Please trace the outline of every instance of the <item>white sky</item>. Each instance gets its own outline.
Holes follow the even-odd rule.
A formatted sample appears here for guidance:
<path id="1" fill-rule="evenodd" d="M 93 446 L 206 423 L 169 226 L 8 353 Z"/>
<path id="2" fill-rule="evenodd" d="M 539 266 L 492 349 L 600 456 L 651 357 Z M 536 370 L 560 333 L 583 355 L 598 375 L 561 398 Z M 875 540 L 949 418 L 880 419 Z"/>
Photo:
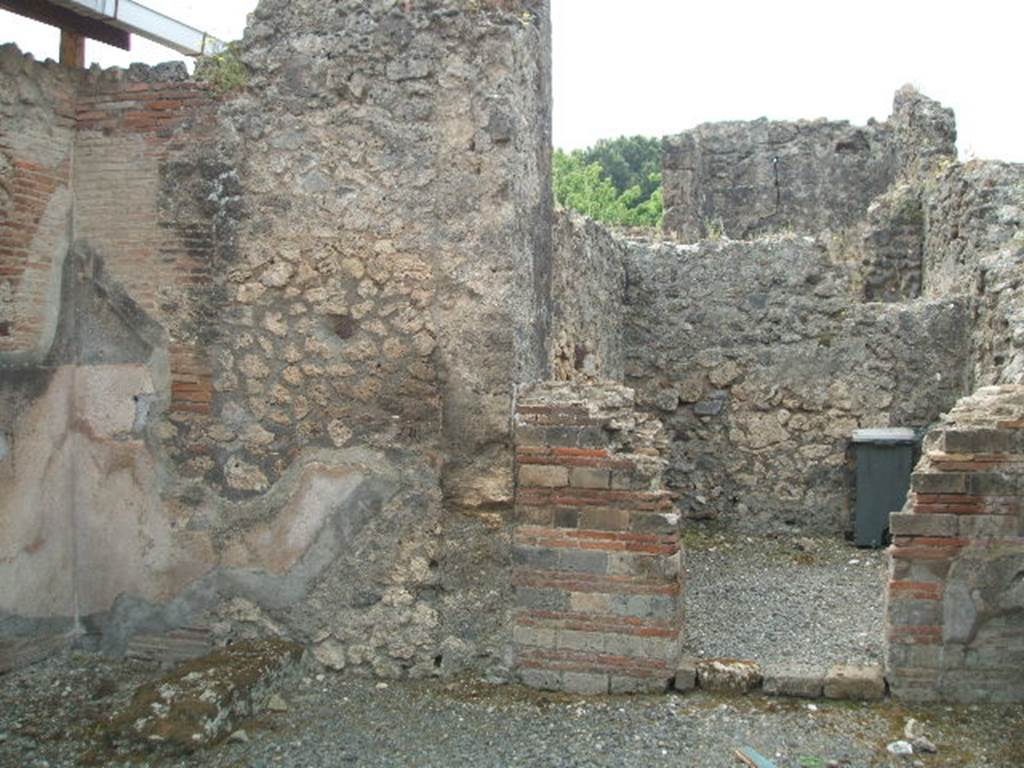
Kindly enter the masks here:
<path id="1" fill-rule="evenodd" d="M 556 146 L 571 149 L 589 145 L 598 139 L 626 134 L 673 134 L 705 121 L 767 117 L 781 119 L 826 117 L 862 123 L 869 117 L 887 118 L 894 90 L 907 81 L 956 110 L 961 155 L 1024 162 L 1024 4 L 1017 0 L 861 0 L 846 3 L 807 0 L 552 0 L 554 39 L 554 130 Z M 148 0 L 147 5 L 225 39 L 239 38 L 256 0 Z M 0 11 L 0 42 L 14 41 L 40 58 L 57 57 L 57 31 Z M 108 67 L 138 61 L 155 63 L 177 57 L 173 52 L 135 36 L 131 54 L 89 41 L 86 56 Z"/>

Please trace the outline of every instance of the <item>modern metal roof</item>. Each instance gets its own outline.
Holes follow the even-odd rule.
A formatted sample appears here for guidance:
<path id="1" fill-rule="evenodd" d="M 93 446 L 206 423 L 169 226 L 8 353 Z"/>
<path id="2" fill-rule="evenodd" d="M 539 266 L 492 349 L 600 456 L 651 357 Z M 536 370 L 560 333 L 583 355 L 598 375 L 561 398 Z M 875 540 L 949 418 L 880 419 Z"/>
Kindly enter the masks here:
<path id="1" fill-rule="evenodd" d="M 151 9 L 133 0 L 0 0 L 0 6 L 29 17 L 60 26 L 67 26 L 89 37 L 127 49 L 127 33 L 137 34 L 189 56 L 210 55 L 222 52 L 227 45 L 213 36 Z"/>

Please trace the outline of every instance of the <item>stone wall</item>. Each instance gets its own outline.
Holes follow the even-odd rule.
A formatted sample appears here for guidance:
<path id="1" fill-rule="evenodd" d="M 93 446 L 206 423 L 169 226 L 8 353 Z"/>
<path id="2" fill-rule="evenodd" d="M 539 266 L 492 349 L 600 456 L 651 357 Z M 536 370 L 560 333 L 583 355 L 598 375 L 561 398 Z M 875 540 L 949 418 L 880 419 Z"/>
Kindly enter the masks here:
<path id="1" fill-rule="evenodd" d="M 748 239 L 771 233 L 816 234 L 846 230 L 862 221 L 872 200 L 886 191 L 900 177 L 919 175 L 939 163 L 955 158 L 956 132 L 952 112 L 905 85 L 894 97 L 892 117 L 885 123 L 870 121 L 864 126 L 825 120 L 788 122 L 765 119 L 704 124 L 664 141 L 664 229 L 669 235 L 684 242 L 693 242 L 712 235 Z"/>
<path id="2" fill-rule="evenodd" d="M 716 232 L 739 240 L 787 230 L 808 233 L 847 227 L 866 209 L 869 202 L 888 187 L 896 176 L 890 149 L 890 133 L 886 124 L 855 127 L 845 122 L 771 122 L 763 118 L 756 121 L 705 124 L 665 141 L 664 168 L 665 231 L 685 242 L 693 242 Z"/>
<path id="3" fill-rule="evenodd" d="M 50 617 L 79 615 L 107 650 L 121 651 L 130 635 L 198 623 L 218 636 L 282 631 L 311 644 L 326 663 L 391 676 L 459 671 L 466 665 L 504 670 L 509 589 L 507 516 L 512 504 L 511 408 L 514 382 L 546 374 L 550 317 L 550 122 L 548 13 L 545 3 L 386 3 L 371 10 L 359 2 L 313 6 L 263 0 L 240 48 L 250 73 L 246 88 L 218 97 L 174 68 L 134 68 L 126 73 L 59 73 L 76 157 L 66 165 L 76 204 L 64 211 L 67 241 L 54 251 L 66 264 L 53 301 L 41 304 L 57 329 L 44 351 L 58 374 L 7 355 L 1 375 L 0 526 L 14 532 L 0 578 L 27 585 L 0 602 L 0 630 L 26 632 Z M 33 98 L 52 70 L 6 48 L 4 75 Z M 9 315 L 23 301 L 20 283 L 2 294 Z M 41 132 L 55 131 L 59 121 L 40 111 Z"/>
<path id="4" fill-rule="evenodd" d="M 975 298 L 977 317 L 972 325 L 973 375 L 977 384 L 1018 383 L 1024 375 L 1024 335 L 1020 330 L 1024 325 L 1024 300 L 1019 281 L 1020 266 L 1024 255 L 1024 165 L 986 161 L 973 161 L 944 168 L 928 181 L 924 192 L 925 210 L 924 291 L 927 296 L 969 295 Z"/>
<path id="5" fill-rule="evenodd" d="M 912 476 L 912 489 L 906 511 L 891 516 L 894 539 L 887 596 L 888 679 L 894 695 L 907 699 L 971 701 L 1024 701 L 1024 510 L 1021 500 L 1024 471 L 1024 387 L 1017 385 L 985 387 L 961 401 L 926 438 L 924 455 Z"/>
<path id="6" fill-rule="evenodd" d="M 513 633 L 518 675 L 525 684 L 540 688 L 585 693 L 664 691 L 673 677 L 679 656 L 682 623 L 678 516 L 661 484 L 666 439 L 659 421 L 636 410 L 633 391 L 615 382 L 586 383 L 551 383 L 529 385 L 518 392 L 515 420 L 517 487 L 513 559 L 514 602 Z"/>
<path id="7" fill-rule="evenodd" d="M 557 380 L 621 380 L 623 376 L 624 356 L 622 332 L 625 283 L 625 243 L 594 222 L 571 211 L 559 211 L 555 219 L 551 273 L 551 296 L 552 314 L 549 348 L 551 378 Z"/>
<path id="8" fill-rule="evenodd" d="M 712 518 L 741 529 L 842 531 L 850 528 L 848 445 L 854 428 L 893 426 L 925 427 L 968 390 L 969 345 L 961 330 L 970 323 L 970 303 L 962 298 L 899 304 L 863 303 L 852 300 L 848 271 L 832 263 L 824 246 L 808 238 L 779 237 L 747 242 L 720 241 L 689 245 L 631 243 L 628 253 L 625 316 L 626 384 L 636 388 L 639 404 L 661 417 L 671 438 L 667 486 L 680 494 L 678 509 L 689 518 Z"/>

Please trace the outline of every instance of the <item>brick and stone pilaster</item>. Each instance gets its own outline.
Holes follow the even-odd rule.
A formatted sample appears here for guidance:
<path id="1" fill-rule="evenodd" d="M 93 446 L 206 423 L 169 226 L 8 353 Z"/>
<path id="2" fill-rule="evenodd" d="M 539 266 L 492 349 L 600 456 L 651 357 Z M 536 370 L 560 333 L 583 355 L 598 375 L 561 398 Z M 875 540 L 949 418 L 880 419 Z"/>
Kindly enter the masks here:
<path id="1" fill-rule="evenodd" d="M 678 658 L 682 621 L 678 519 L 669 493 L 662 488 L 664 434 L 660 422 L 636 411 L 633 390 L 618 384 L 545 383 L 526 386 L 518 393 L 515 422 L 517 492 L 514 543 L 515 613 L 513 635 L 519 677 L 525 684 L 539 688 L 586 693 L 664 690 L 671 681 Z"/>
<path id="2" fill-rule="evenodd" d="M 1024 511 L 1020 500 L 1024 487 L 1024 386 L 985 387 L 957 404 L 941 425 L 926 437 L 923 457 L 912 477 L 912 489 L 907 510 L 890 517 L 894 542 L 887 596 L 887 655 L 889 683 L 894 696 L 906 699 L 964 701 L 1024 701 Z"/>

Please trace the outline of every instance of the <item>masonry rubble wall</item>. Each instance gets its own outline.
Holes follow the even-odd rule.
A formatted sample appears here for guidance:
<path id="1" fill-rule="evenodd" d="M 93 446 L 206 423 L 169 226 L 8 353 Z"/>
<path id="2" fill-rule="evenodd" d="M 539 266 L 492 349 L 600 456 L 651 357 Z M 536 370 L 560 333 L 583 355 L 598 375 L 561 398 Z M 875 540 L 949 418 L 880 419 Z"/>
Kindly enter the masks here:
<path id="1" fill-rule="evenodd" d="M 980 385 L 1020 382 L 1024 372 L 1024 324 L 1024 301 L 1019 278 L 1024 248 L 1024 164 L 976 160 L 947 167 L 932 176 L 924 186 L 925 231 L 924 292 L 926 296 L 969 295 L 976 304 L 976 317 L 971 326 L 973 378 Z"/>
<path id="2" fill-rule="evenodd" d="M 722 241 L 691 245 L 631 243 L 628 253 L 625 315 L 626 383 L 636 389 L 639 404 L 663 420 L 671 440 L 666 486 L 679 494 L 678 508 L 688 518 L 711 518 L 741 530 L 778 531 L 794 529 L 836 532 L 851 529 L 849 439 L 856 428 L 894 426 L 926 427 L 966 391 L 969 347 L 961 331 L 970 319 L 970 303 L 961 298 L 898 304 L 852 302 L 847 272 L 833 264 L 824 246 L 808 238 L 779 237 L 744 242 Z"/>
<path id="3" fill-rule="evenodd" d="M 912 475 L 912 488 L 905 511 L 892 515 L 893 544 L 887 595 L 887 661 L 889 682 L 894 695 L 904 699 L 1007 702 L 1024 700 L 1024 508 L 1021 504 L 1024 472 L 1024 385 L 985 386 L 960 401 L 926 438 L 923 457 Z"/>
<path id="4" fill-rule="evenodd" d="M 517 487 L 513 555 L 514 606 L 513 631 L 516 670 L 521 681 L 533 687 L 581 693 L 622 693 L 664 691 L 671 682 L 679 658 L 682 623 L 681 576 L 678 517 L 661 482 L 667 440 L 658 420 L 636 409 L 633 391 L 616 382 L 551 382 L 528 385 L 518 390 L 515 417 Z"/>
<path id="5" fill-rule="evenodd" d="M 221 640 L 271 632 L 306 642 L 328 667 L 389 677 L 455 673 L 467 667 L 540 686 L 590 692 L 662 688 L 679 647 L 678 515 L 715 519 L 737 530 L 838 532 L 851 526 L 849 436 L 856 427 L 927 426 L 980 384 L 1020 385 L 1023 364 L 1019 278 L 1024 179 L 1020 164 L 953 161 L 953 113 L 908 87 L 897 93 L 891 119 L 860 128 L 830 121 L 707 125 L 666 142 L 666 229 L 692 244 L 627 240 L 577 216 L 551 212 L 549 5 L 543 0 L 298 3 L 262 0 L 239 50 L 249 79 L 227 94 L 190 79 L 180 66 L 74 73 L 0 47 L 0 583 L 21 585 L 0 595 L 0 636 L 65 630 L 77 620 L 104 651 L 121 652 L 136 632 L 155 638 L 176 627 Z M 958 471 L 985 491 L 957 501 L 917 497 L 897 526 L 896 560 L 930 578 L 893 578 L 889 592 L 895 690 L 948 698 L 1012 697 L 997 673 L 1018 657 L 1017 553 L 989 533 L 1013 525 L 1013 476 L 1013 389 L 985 389 L 962 403 L 933 437 L 920 476 Z M 992 450 L 954 467 L 934 448 L 963 427 Z M 944 533 L 915 533 L 934 522 Z"/>
<path id="6" fill-rule="evenodd" d="M 664 168 L 665 232 L 683 242 L 694 242 L 713 234 L 748 240 L 767 234 L 792 232 L 808 235 L 847 230 L 861 222 L 871 202 L 901 177 L 918 175 L 935 164 L 955 158 L 956 130 L 952 112 L 907 86 L 896 92 L 890 120 L 856 127 L 845 121 L 737 121 L 706 124 L 664 140 Z"/>
<path id="7" fill-rule="evenodd" d="M 198 623 L 216 633 L 286 632 L 312 645 L 326 664 L 389 675 L 450 673 L 466 667 L 507 670 L 508 532 L 513 490 L 510 418 L 513 382 L 546 375 L 551 230 L 548 12 L 544 2 L 386 4 L 371 10 L 358 1 L 311 7 L 265 0 L 253 15 L 239 54 L 249 67 L 248 85 L 222 96 L 171 68 L 73 74 L 3 49 L 3 76 L 48 109 L 28 113 L 43 135 L 64 136 L 75 151 L 46 161 L 68 173 L 64 241 L 51 247 L 60 299 L 43 304 L 55 327 L 53 344 L 30 339 L 55 361 L 59 376 L 4 350 L 0 522 L 20 535 L 0 575 L 33 586 L 1 598 L 0 630 L 19 633 L 77 611 L 107 650 L 122 651 L 129 635 Z M 9 169 L 40 160 L 4 139 L 3 188 L 7 194 Z M 56 475 L 77 477 L 73 488 L 51 482 Z M 14 260 L 3 251 L 4 278 Z M 53 520 L 40 524 L 41 502 Z"/>
<path id="8" fill-rule="evenodd" d="M 555 215 L 551 272 L 551 326 L 548 339 L 548 353 L 551 378 L 558 381 L 581 380 L 623 380 L 625 355 L 623 341 L 624 303 L 626 279 L 625 265 L 627 245 L 598 224 L 574 212 L 560 209 Z"/>

